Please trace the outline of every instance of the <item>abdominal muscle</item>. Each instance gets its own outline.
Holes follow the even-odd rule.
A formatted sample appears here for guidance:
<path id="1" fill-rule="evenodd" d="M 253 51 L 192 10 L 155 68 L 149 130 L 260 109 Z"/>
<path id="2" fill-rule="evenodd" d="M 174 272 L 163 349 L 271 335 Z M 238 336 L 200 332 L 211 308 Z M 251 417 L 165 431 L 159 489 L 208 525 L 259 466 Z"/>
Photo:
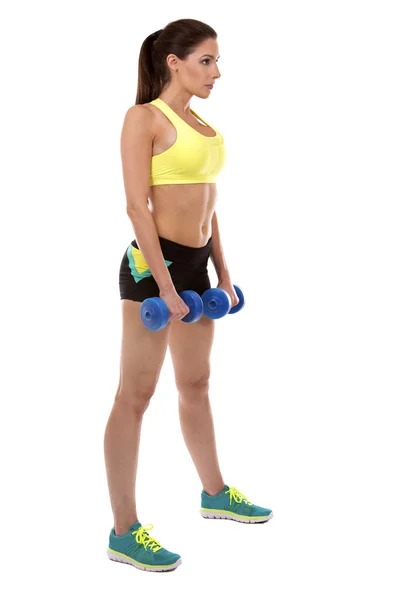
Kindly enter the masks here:
<path id="1" fill-rule="evenodd" d="M 156 227 L 159 236 L 192 247 L 202 247 L 206 245 L 212 234 L 211 220 L 215 209 L 216 197 L 216 183 L 207 183 L 205 184 L 180 184 L 160 185 L 151 187 L 148 202 Z"/>

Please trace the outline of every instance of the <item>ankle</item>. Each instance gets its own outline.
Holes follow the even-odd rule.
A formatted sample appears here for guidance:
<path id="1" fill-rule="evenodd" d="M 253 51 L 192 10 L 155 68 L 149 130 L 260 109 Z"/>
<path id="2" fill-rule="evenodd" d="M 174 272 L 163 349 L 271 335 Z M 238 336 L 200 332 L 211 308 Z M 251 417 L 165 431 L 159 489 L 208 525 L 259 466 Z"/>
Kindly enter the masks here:
<path id="1" fill-rule="evenodd" d="M 203 488 L 206 493 L 211 496 L 214 496 L 218 494 L 223 491 L 225 486 L 224 487 L 224 483 L 221 488 L 221 486 L 215 487 L 214 488 L 212 487 Z"/>
<path id="2" fill-rule="evenodd" d="M 116 536 L 120 536 L 126 534 L 134 523 L 138 522 L 138 520 L 137 515 L 133 517 L 128 521 L 123 521 L 116 523 L 115 522 L 114 528 L 115 534 Z"/>

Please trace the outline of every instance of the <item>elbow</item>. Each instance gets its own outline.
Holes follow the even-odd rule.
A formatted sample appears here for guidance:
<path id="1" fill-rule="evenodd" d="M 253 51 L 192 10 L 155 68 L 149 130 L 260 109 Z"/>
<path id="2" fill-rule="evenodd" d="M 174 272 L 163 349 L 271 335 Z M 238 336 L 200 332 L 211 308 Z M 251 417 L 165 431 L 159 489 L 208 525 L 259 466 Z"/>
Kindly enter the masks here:
<path id="1" fill-rule="evenodd" d="M 148 199 L 143 197 L 139 199 L 138 198 L 127 200 L 126 207 L 126 211 L 128 215 L 131 214 L 135 214 L 143 212 L 143 210 L 148 210 Z"/>
<path id="2" fill-rule="evenodd" d="M 133 224 L 145 216 L 149 213 L 147 202 L 142 203 L 128 204 L 126 208 L 126 212 Z"/>

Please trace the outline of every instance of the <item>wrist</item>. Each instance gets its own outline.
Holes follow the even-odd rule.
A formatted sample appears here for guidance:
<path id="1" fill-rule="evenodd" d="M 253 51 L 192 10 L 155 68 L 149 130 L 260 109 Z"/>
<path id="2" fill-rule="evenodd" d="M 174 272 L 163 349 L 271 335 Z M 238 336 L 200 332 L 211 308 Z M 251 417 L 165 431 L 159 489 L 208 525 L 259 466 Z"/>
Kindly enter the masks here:
<path id="1" fill-rule="evenodd" d="M 218 282 L 219 284 L 227 282 L 230 282 L 230 275 L 228 271 L 225 271 L 218 276 Z"/>
<path id="2" fill-rule="evenodd" d="M 168 293 L 176 289 L 173 282 L 171 278 L 169 282 L 165 282 L 157 287 L 159 287 L 159 292 L 162 293 Z"/>

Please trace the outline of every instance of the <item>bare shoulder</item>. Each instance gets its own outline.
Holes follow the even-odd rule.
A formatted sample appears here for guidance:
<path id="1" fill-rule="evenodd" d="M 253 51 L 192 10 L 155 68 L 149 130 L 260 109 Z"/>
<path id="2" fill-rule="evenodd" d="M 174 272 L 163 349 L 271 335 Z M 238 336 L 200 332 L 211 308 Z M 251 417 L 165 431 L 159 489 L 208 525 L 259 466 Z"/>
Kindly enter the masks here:
<path id="1" fill-rule="evenodd" d="M 153 111 L 149 108 L 147 104 L 136 104 L 128 108 L 125 114 L 123 126 L 123 133 L 127 133 L 128 135 L 135 134 L 144 135 L 146 134 L 154 138 L 155 122 L 155 117 Z"/>

